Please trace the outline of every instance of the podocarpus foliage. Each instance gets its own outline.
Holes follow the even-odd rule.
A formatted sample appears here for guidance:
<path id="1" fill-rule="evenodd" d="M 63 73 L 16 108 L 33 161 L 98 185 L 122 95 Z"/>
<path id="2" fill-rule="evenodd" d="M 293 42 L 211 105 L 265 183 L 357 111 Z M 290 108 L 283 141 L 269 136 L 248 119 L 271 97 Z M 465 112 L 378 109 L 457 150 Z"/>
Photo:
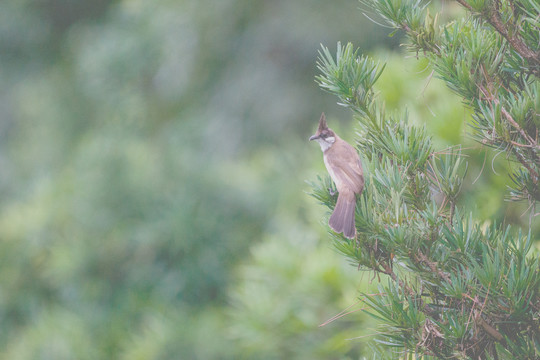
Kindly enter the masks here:
<path id="1" fill-rule="evenodd" d="M 358 53 L 350 43 L 344 46 L 338 43 L 336 56 L 323 46 L 318 62 L 320 74 L 316 79 L 321 87 L 339 98 L 339 104 L 351 109 L 360 129 L 356 141 L 364 161 L 366 186 L 363 193 L 357 200 L 356 224 L 358 235 L 356 240 L 349 240 L 339 235 L 333 235 L 335 246 L 354 265 L 386 276 L 381 277 L 380 294 L 362 297 L 372 315 L 382 321 L 381 334 L 376 337 L 380 356 L 471 359 L 540 359 L 540 263 L 538 254 L 532 254 L 532 234 L 494 224 L 484 229 L 477 224 L 473 213 L 456 205 L 466 170 L 466 164 L 458 146 L 448 149 L 435 149 L 425 129 L 409 125 L 406 113 L 388 114 L 372 87 L 385 67 Z M 538 142 L 540 91 L 540 5 L 537 0 L 456 0 L 468 11 L 464 18 L 444 24 L 438 24 L 439 14 L 431 17 L 426 4 L 416 0 L 365 0 L 365 5 L 373 9 L 391 26 L 406 33 L 410 50 L 429 59 L 435 75 L 444 81 L 473 110 L 472 136 L 480 143 L 504 152 L 516 165 L 517 170 L 509 175 L 514 183 L 508 199 L 528 201 L 532 212 L 539 201 L 540 146 Z M 313 184 L 313 196 L 332 210 L 335 204 L 334 186 L 328 177 Z"/>

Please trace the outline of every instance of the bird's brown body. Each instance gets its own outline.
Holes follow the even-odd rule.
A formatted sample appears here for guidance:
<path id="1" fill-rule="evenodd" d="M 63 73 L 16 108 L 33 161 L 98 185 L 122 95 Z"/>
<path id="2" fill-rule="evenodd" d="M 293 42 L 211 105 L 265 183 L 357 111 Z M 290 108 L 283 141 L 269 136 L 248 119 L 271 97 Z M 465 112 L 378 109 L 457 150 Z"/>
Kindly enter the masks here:
<path id="1" fill-rule="evenodd" d="M 329 220 L 329 225 L 336 233 L 343 233 L 345 237 L 353 239 L 356 235 L 355 219 L 356 195 L 360 195 L 364 186 L 364 182 L 363 171 L 360 159 L 356 150 L 349 144 L 327 127 L 325 117 L 323 112 L 320 119 L 318 131 L 309 140 L 315 140 L 319 143 L 323 152 L 323 157 L 325 165 L 331 177 L 335 184 L 339 194 L 335 208 Z"/>

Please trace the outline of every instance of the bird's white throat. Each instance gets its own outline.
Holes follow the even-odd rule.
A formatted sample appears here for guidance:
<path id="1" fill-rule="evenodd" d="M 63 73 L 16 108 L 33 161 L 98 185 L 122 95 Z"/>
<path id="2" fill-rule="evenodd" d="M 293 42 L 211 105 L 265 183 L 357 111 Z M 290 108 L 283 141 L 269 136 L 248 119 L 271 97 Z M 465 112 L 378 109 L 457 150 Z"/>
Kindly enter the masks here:
<path id="1" fill-rule="evenodd" d="M 330 148 L 334 143 L 335 141 L 335 137 L 328 137 L 324 139 L 321 138 L 317 139 L 317 143 L 318 142 L 320 146 L 322 151 L 324 152 Z"/>

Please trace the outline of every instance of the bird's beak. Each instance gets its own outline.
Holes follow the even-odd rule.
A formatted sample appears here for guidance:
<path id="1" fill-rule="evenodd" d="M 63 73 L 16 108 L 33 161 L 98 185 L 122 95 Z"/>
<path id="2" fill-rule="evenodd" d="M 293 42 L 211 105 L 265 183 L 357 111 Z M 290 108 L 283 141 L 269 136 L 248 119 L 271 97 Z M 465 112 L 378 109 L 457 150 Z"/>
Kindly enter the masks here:
<path id="1" fill-rule="evenodd" d="M 318 139 L 320 136 L 318 135 L 314 135 L 309 138 L 310 141 Z"/>

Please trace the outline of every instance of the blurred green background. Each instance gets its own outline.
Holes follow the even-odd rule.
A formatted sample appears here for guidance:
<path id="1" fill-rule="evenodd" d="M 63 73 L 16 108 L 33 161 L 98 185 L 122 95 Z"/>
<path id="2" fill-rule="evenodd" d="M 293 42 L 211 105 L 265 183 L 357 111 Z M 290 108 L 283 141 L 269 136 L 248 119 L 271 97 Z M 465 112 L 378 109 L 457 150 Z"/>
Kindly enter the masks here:
<path id="1" fill-rule="evenodd" d="M 310 187 L 304 182 L 325 174 L 320 149 L 306 140 L 315 129 L 320 113 L 325 110 L 332 126 L 350 141 L 354 141 L 354 124 L 332 96 L 321 92 L 315 83 L 317 53 L 321 43 L 335 50 L 336 41 L 351 41 L 364 52 L 389 63 L 377 86 L 389 109 L 408 109 L 412 120 L 428 128 L 439 148 L 465 142 L 470 156 L 469 178 L 462 200 L 484 220 L 493 217 L 502 222 L 527 225 L 526 205 L 509 205 L 503 201 L 508 163 L 501 156 L 492 163 L 493 154 L 466 139 L 464 122 L 469 116 L 458 100 L 431 76 L 427 64 L 401 52 L 399 36 L 387 38 L 387 30 L 367 20 L 355 0 L 318 1 L 170 0 L 2 0 L 0 10 L 0 359 L 355 359 L 370 352 L 366 344 L 376 325 L 358 310 L 323 327 L 319 326 L 344 309 L 359 310 L 357 290 L 375 288 L 378 280 L 348 264 L 334 252 L 326 235 L 325 212 L 307 193 Z"/>

